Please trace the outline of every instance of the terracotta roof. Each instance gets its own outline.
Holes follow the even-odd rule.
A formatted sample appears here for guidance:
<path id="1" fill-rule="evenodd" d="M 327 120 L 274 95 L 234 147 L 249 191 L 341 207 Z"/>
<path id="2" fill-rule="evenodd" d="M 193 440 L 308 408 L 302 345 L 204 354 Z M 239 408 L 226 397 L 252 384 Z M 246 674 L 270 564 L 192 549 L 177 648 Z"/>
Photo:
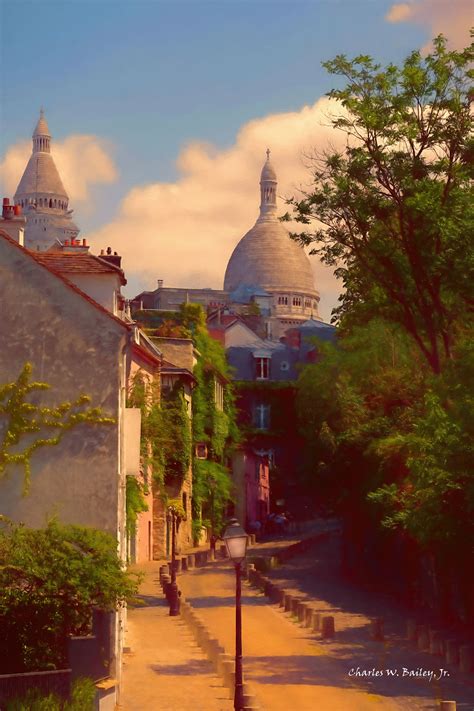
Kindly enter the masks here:
<path id="1" fill-rule="evenodd" d="M 52 267 L 41 262 L 37 257 L 44 256 L 44 253 L 37 253 L 29 251 L 20 245 L 14 240 L 4 231 L 0 229 L 0 236 L 17 249 L 19 250 L 59 279 L 73 291 L 75 292 L 97 309 L 128 331 L 132 331 L 132 325 L 119 318 L 107 309 L 90 297 L 73 283 L 66 278 L 62 273 Z"/>
<path id="2" fill-rule="evenodd" d="M 31 253 L 34 259 L 48 268 L 53 270 L 62 274 L 79 274 L 112 273 L 118 275 L 121 279 L 121 283 L 125 286 L 126 280 L 123 271 L 118 267 L 94 255 L 83 252 L 76 253 L 59 251 L 37 252 L 32 251 Z"/>

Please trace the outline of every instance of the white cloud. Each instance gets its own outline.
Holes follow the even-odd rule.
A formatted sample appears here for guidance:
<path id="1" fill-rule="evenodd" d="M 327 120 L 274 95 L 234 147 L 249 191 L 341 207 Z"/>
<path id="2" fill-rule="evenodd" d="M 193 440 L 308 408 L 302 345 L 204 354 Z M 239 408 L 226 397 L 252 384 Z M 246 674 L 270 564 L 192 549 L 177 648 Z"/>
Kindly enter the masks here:
<path id="1" fill-rule="evenodd" d="M 312 106 L 305 106 L 300 111 L 269 116 L 251 121 L 242 127 L 231 149 L 220 151 L 208 144 L 193 142 L 185 147 L 178 158 L 179 179 L 173 183 L 154 183 L 133 188 L 126 196 L 115 219 L 88 237 L 95 250 L 109 246 L 123 255 L 123 265 L 129 280 L 145 289 L 155 288 L 157 278 L 164 279 L 165 285 L 222 288 L 226 265 L 233 249 L 245 232 L 252 227 L 258 215 L 260 174 L 267 146 L 271 148 L 272 160 L 279 179 L 278 194 L 285 197 L 294 194 L 298 186 L 309 181 L 309 175 L 302 156 L 314 147 L 321 151 L 331 143 L 343 141 L 343 136 L 329 126 L 330 100 L 321 99 Z M 321 293 L 322 315 L 327 319 L 341 289 L 329 269 L 321 265 L 316 257 L 312 257 L 316 284 Z M 279 199 L 281 213 L 286 211 L 284 200 Z"/>
<path id="2" fill-rule="evenodd" d="M 451 47 L 461 49 L 469 44 L 469 28 L 473 25 L 472 0 L 413 0 L 406 3 L 399 3 L 392 5 L 386 17 L 388 21 L 393 23 L 404 22 L 412 22 L 426 27 L 429 31 L 431 39 L 441 33 L 446 36 Z M 431 48 L 431 42 L 423 48 L 428 52 Z"/>
<path id="3" fill-rule="evenodd" d="M 52 154 L 65 188 L 74 207 L 77 203 L 89 201 L 91 197 L 91 188 L 95 185 L 101 183 L 113 183 L 117 178 L 117 171 L 110 153 L 110 148 L 104 140 L 92 135 L 71 135 L 63 141 L 54 141 L 52 148 Z M 0 164 L 0 182 L 2 194 L 13 197 L 31 153 L 31 141 L 21 141 L 9 148 Z"/>

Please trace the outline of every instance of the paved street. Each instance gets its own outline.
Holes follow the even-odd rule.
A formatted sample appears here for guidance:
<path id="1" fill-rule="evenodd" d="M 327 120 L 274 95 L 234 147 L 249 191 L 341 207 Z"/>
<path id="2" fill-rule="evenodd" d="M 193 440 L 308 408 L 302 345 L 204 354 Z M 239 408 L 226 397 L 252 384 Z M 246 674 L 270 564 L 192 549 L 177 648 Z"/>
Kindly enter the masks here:
<path id="1" fill-rule="evenodd" d="M 344 588 L 336 573 L 336 566 L 327 566 L 328 558 L 337 559 L 330 540 L 321 547 L 320 555 L 314 550 L 276 569 L 271 575 L 290 588 L 308 593 L 321 609 L 335 615 L 337 635 L 334 641 L 319 640 L 316 634 L 297 624 L 276 605 L 270 605 L 265 597 L 245 583 L 243 589 L 243 642 L 245 679 L 251 683 L 260 707 L 266 711 L 347 711 L 434 711 L 442 698 L 457 699 L 459 711 L 472 711 L 472 687 L 454 674 L 448 679 L 429 682 L 425 679 L 403 677 L 402 668 L 439 670 L 443 663 L 432 656 L 418 652 L 393 633 L 390 626 L 399 624 L 399 610 L 389 608 L 389 602 L 379 599 L 376 614 L 384 614 L 389 623 L 385 643 L 371 641 L 368 633 L 369 613 L 375 603 L 366 593 Z M 145 608 L 130 610 L 126 643 L 133 651 L 125 657 L 122 711 L 181 711 L 189 708 L 205 711 L 225 711 L 233 707 L 228 695 L 181 619 L 169 617 L 167 609 L 156 595 L 158 591 L 158 563 L 146 565 L 147 577 L 143 587 Z M 234 570 L 228 561 L 219 561 L 178 576 L 178 582 L 184 596 L 203 620 L 212 637 L 216 637 L 228 653 L 233 654 L 235 641 Z M 399 677 L 361 678 L 349 673 L 358 667 L 362 669 L 399 669 Z M 275 546 L 285 546 L 285 540 L 275 544 L 270 542 L 251 550 L 251 554 L 270 553 Z M 324 563 L 317 581 L 310 566 Z M 324 582 L 324 570 L 328 571 Z"/>

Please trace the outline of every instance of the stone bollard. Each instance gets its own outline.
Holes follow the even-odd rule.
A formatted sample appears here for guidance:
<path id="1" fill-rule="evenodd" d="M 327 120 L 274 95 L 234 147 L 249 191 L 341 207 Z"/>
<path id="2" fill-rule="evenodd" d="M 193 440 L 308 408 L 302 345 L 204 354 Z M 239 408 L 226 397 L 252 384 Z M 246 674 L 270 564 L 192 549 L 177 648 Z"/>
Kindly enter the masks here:
<path id="1" fill-rule="evenodd" d="M 264 592 L 265 596 L 271 599 L 274 587 L 274 584 L 268 579 L 266 579 L 264 587 Z"/>
<path id="2" fill-rule="evenodd" d="M 456 665 L 459 663 L 459 644 L 458 640 L 454 639 L 449 639 L 446 641 L 445 652 L 445 657 L 446 663 Z"/>
<path id="3" fill-rule="evenodd" d="M 278 588 L 278 603 L 280 607 L 284 608 L 285 606 L 285 595 L 286 593 L 284 589 L 282 589 Z"/>
<path id="4" fill-rule="evenodd" d="M 450 701 L 441 701 L 439 707 L 440 711 L 456 711 L 456 701 L 448 700 Z"/>
<path id="5" fill-rule="evenodd" d="M 181 568 L 183 572 L 187 571 L 188 567 L 187 555 L 181 558 Z"/>
<path id="6" fill-rule="evenodd" d="M 323 616 L 321 622 L 321 634 L 323 639 L 327 639 L 334 638 L 335 634 L 335 630 L 334 617 L 332 616 Z"/>
<path id="7" fill-rule="evenodd" d="M 223 647 L 220 646 L 217 639 L 213 638 L 209 640 L 207 654 L 210 660 L 217 666 L 217 661 L 219 654 L 223 653 Z"/>
<path id="8" fill-rule="evenodd" d="M 305 614 L 304 623 L 305 627 L 312 627 L 312 616 L 314 611 L 313 608 L 308 605 L 307 605 L 305 609 Z"/>
<path id="9" fill-rule="evenodd" d="M 425 651 L 429 649 L 429 633 L 427 625 L 418 625 L 417 628 L 417 646 L 419 651 Z"/>
<path id="10" fill-rule="evenodd" d="M 191 569 L 195 567 L 195 554 L 188 554 L 187 557 L 187 568 L 190 569 Z"/>
<path id="11" fill-rule="evenodd" d="M 370 630 L 371 634 L 371 638 L 376 641 L 384 641 L 384 621 L 382 617 L 377 617 L 371 620 Z"/>
<path id="12" fill-rule="evenodd" d="M 469 674 L 474 668 L 474 659 L 473 648 L 471 644 L 460 645 L 459 652 L 459 670 L 463 673 Z"/>
<path id="13" fill-rule="evenodd" d="M 308 604 L 308 603 L 303 601 L 299 601 L 297 607 L 297 614 L 298 620 L 300 623 L 304 623 L 306 611 Z"/>
<path id="14" fill-rule="evenodd" d="M 225 663 L 233 664 L 233 660 L 232 656 L 223 652 L 218 657 L 216 666 L 217 672 L 219 676 L 224 677 L 225 675 Z"/>
<path id="15" fill-rule="evenodd" d="M 285 592 L 284 599 L 284 606 L 285 612 L 291 612 L 291 607 L 292 601 L 294 596 L 292 594 Z"/>
<path id="16" fill-rule="evenodd" d="M 234 661 L 228 660 L 222 661 L 222 674 L 226 687 L 230 690 L 231 694 L 230 698 L 233 698 L 234 693 L 235 679 L 235 665 Z"/>
<path id="17" fill-rule="evenodd" d="M 162 581 L 163 576 L 168 574 L 168 566 L 166 565 L 161 565 L 159 569 L 159 576 L 160 583 L 161 585 Z"/>
<path id="18" fill-rule="evenodd" d="M 429 650 L 430 654 L 441 656 L 443 655 L 443 647 L 441 635 L 441 632 L 437 630 L 431 630 L 430 628 L 429 635 Z"/>
<path id="19" fill-rule="evenodd" d="M 312 612 L 311 627 L 312 631 L 317 632 L 321 631 L 321 613 L 313 609 Z"/>
<path id="20" fill-rule="evenodd" d="M 407 622 L 407 639 L 410 641 L 415 641 L 416 643 L 417 633 L 417 624 L 415 620 L 413 619 L 408 619 Z"/>
<path id="21" fill-rule="evenodd" d="M 301 599 L 297 597 L 293 597 L 293 598 L 291 602 L 291 612 L 292 616 L 297 617 L 298 615 L 298 605 L 301 601 Z"/>
<path id="22" fill-rule="evenodd" d="M 273 585 L 272 583 L 270 592 L 270 596 L 269 598 L 271 603 L 276 604 L 280 604 L 281 596 L 281 591 L 274 583 Z"/>

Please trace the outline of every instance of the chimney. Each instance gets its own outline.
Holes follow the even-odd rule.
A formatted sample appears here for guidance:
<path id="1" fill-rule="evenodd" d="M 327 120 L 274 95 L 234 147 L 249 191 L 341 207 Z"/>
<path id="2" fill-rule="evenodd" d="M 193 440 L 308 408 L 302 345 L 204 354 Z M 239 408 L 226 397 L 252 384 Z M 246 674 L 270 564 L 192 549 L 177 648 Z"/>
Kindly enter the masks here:
<path id="1" fill-rule="evenodd" d="M 26 223 L 26 219 L 21 214 L 21 205 L 11 205 L 9 198 L 3 198 L 2 215 L 0 219 L 0 229 L 4 230 L 9 236 L 11 238 L 21 246 L 24 246 L 24 235 Z"/>
<path id="2" fill-rule="evenodd" d="M 100 257 L 103 260 L 121 269 L 121 256 L 117 254 L 117 252 L 112 253 L 112 248 L 108 247 L 104 255 L 104 250 L 101 250 Z"/>
<path id="3" fill-rule="evenodd" d="M 164 279 L 163 281 L 163 279 L 159 279 L 158 278 L 157 283 L 159 289 L 163 288 Z"/>

